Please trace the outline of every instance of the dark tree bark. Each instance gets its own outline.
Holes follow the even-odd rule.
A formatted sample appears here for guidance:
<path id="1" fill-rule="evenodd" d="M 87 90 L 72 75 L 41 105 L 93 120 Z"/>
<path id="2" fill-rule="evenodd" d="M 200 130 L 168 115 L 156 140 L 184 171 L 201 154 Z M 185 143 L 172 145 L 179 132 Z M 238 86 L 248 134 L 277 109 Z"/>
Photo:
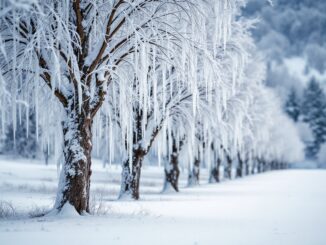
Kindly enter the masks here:
<path id="1" fill-rule="evenodd" d="M 144 150 L 140 149 L 133 151 L 133 153 L 131 169 L 130 171 L 130 166 L 129 159 L 124 162 L 123 164 L 122 177 L 121 186 L 120 197 L 118 198 L 122 198 L 125 196 L 129 196 L 136 200 L 138 200 L 140 196 L 139 191 L 140 182 L 141 170 L 143 159 L 146 154 Z"/>
<path id="2" fill-rule="evenodd" d="M 226 153 L 227 167 L 226 165 L 225 172 L 225 176 L 230 179 L 232 178 L 232 159 L 229 155 L 229 154 Z"/>
<path id="3" fill-rule="evenodd" d="M 92 119 L 89 113 L 85 114 L 88 110 L 87 107 L 83 106 L 84 112 L 79 113 L 78 107 L 76 104 L 72 104 L 70 108 L 67 108 L 67 119 L 63 124 L 64 146 L 64 155 L 65 161 L 61 176 L 55 208 L 60 211 L 63 206 L 67 203 L 75 207 L 76 211 L 80 214 L 85 212 L 89 212 L 90 181 L 91 173 L 91 162 L 92 140 Z"/>
<path id="4" fill-rule="evenodd" d="M 133 133 L 133 143 L 134 147 L 132 156 L 131 169 L 130 168 L 130 163 L 128 158 L 123 164 L 122 171 L 121 188 L 119 198 L 124 198 L 122 197 L 128 196 L 135 200 L 138 200 L 140 196 L 139 190 L 140 184 L 141 171 L 143 160 L 149 151 L 154 141 L 162 128 L 164 119 L 162 119 L 159 125 L 153 131 L 150 139 L 147 146 L 144 147 L 142 143 L 143 138 L 142 135 L 142 124 L 143 110 L 137 111 L 135 129 Z"/>
<path id="5" fill-rule="evenodd" d="M 210 177 L 209 181 L 210 183 L 217 182 L 217 183 L 221 182 L 221 176 L 220 169 L 222 161 L 221 160 L 219 156 L 216 161 L 216 163 L 212 168 L 210 172 Z"/>
<path id="6" fill-rule="evenodd" d="M 142 141 L 142 120 L 143 114 L 142 110 L 137 110 L 135 129 L 133 133 L 133 143 L 134 147 L 132 156 L 131 169 L 130 168 L 130 161 L 128 158 L 123 164 L 120 195 L 119 198 L 124 198 L 122 197 L 129 196 L 135 200 L 139 200 L 139 189 L 141 170 L 143 159 L 146 154 L 146 150 L 142 149 L 140 142 Z"/>
<path id="7" fill-rule="evenodd" d="M 245 171 L 244 166 L 244 161 L 241 157 L 239 152 L 237 155 L 238 159 L 237 173 L 237 177 L 241 178 L 242 177 L 243 177 L 245 173 L 243 172 Z"/>
<path id="8" fill-rule="evenodd" d="M 252 167 L 252 161 L 250 161 L 249 157 L 247 157 L 244 163 L 245 163 L 245 168 L 244 166 L 245 170 L 245 174 L 246 176 L 251 174 L 252 172 L 253 165 Z"/>
<path id="9" fill-rule="evenodd" d="M 180 151 L 183 144 L 183 143 L 182 139 L 179 144 L 179 148 L 177 145 L 176 140 L 173 136 L 172 151 L 170 158 L 170 161 L 168 165 L 168 166 L 165 167 L 165 180 L 163 190 L 163 192 L 167 190 L 169 188 L 169 184 L 176 192 L 179 192 L 179 189 L 178 184 L 180 172 L 178 164 L 179 152 Z"/>
<path id="10" fill-rule="evenodd" d="M 200 168 L 200 162 L 199 157 L 196 157 L 194 161 L 193 167 L 188 174 L 188 186 L 200 185 L 199 184 Z"/>
<path id="11" fill-rule="evenodd" d="M 178 156 L 173 156 L 173 159 L 171 159 L 170 166 L 171 167 L 169 170 L 165 169 L 165 180 L 164 187 L 163 191 L 168 189 L 168 185 L 171 185 L 176 192 L 179 192 L 179 188 L 178 186 L 180 171 L 178 165 Z"/>
<path id="12" fill-rule="evenodd" d="M 48 166 L 49 160 L 49 154 L 50 156 L 49 148 L 47 145 L 46 147 L 43 151 L 44 158 L 45 162 L 45 165 Z"/>
<path id="13" fill-rule="evenodd" d="M 222 178 L 221 172 L 221 167 L 222 161 L 220 157 L 216 151 L 215 150 L 215 146 L 212 142 L 211 147 L 212 152 L 213 150 L 214 156 L 214 161 L 211 167 L 210 173 L 209 180 L 210 183 L 217 182 L 217 183 L 221 182 Z M 223 149 L 223 146 L 220 146 L 221 149 Z"/>

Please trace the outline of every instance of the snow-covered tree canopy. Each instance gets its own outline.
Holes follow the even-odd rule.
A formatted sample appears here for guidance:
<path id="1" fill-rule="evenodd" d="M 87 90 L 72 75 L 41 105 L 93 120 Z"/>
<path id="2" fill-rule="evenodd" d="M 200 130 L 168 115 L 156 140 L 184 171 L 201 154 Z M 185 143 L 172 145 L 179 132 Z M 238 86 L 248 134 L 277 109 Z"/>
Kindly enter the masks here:
<path id="1" fill-rule="evenodd" d="M 68 201 L 80 213 L 89 212 L 89 198 L 92 148 L 97 154 L 107 154 L 111 160 L 118 158 L 122 163 L 121 195 L 130 195 L 135 199 L 139 199 L 139 183 L 143 159 L 151 151 L 165 161 L 165 171 L 171 182 L 177 178 L 179 153 L 186 151 L 183 155 L 189 170 L 189 180 L 199 179 L 200 162 L 204 162 L 213 169 L 217 162 L 226 157 L 230 172 L 235 158 L 242 162 L 245 158 L 252 162 L 258 161 L 266 163 L 294 161 L 301 154 L 295 151 L 299 145 L 293 125 L 285 120 L 275 96 L 264 87 L 265 67 L 258 54 L 250 34 L 250 29 L 255 21 L 239 18 L 240 8 L 244 3 L 237 0 L 200 1 L 196 0 L 117 0 L 35 1 L 28 3 L 24 1 L 15 2 L 6 0 L 1 2 L 0 25 L 0 84 L 2 133 L 9 122 L 13 125 L 14 133 L 17 126 L 17 112 L 35 110 L 36 125 L 42 127 L 42 143 L 47 147 L 60 149 L 60 139 L 63 138 L 64 160 L 55 209 L 60 210 Z M 287 134 L 291 134 L 295 142 L 284 147 L 288 141 Z M 278 121 L 288 126 L 286 131 L 277 126 Z M 172 183 L 177 191 L 177 180 Z"/>

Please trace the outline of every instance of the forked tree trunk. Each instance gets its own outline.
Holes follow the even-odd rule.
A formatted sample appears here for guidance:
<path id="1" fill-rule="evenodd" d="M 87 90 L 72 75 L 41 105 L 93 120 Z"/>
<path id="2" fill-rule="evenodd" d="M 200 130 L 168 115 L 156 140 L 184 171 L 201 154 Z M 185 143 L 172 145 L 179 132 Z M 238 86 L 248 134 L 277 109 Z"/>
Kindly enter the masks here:
<path id="1" fill-rule="evenodd" d="M 200 185 L 199 184 L 200 168 L 200 162 L 199 158 L 195 158 L 193 168 L 189 171 L 188 176 L 188 186 Z"/>
<path id="2" fill-rule="evenodd" d="M 133 198 L 131 199 L 138 200 L 140 196 L 139 188 L 140 186 L 140 181 L 141 171 L 143 160 L 149 151 L 153 143 L 163 126 L 163 118 L 159 125 L 153 131 L 150 138 L 147 146 L 145 147 L 141 146 L 143 142 L 142 123 L 143 112 L 141 109 L 137 112 L 135 129 L 133 133 L 133 145 L 138 147 L 133 149 L 132 159 L 131 166 L 128 158 L 123 164 L 122 167 L 121 187 L 120 192 L 119 199 L 126 197 Z"/>
<path id="3" fill-rule="evenodd" d="M 138 200 L 140 195 L 139 192 L 141 170 L 143 159 L 145 155 L 145 151 L 141 149 L 138 149 L 133 152 L 132 162 L 131 167 L 131 171 L 130 168 L 129 159 L 124 162 L 123 165 L 122 175 L 121 186 L 120 194 L 119 198 L 129 197 L 135 200 Z"/>
<path id="4" fill-rule="evenodd" d="M 171 158 L 169 163 L 165 166 L 165 180 L 163 190 L 163 192 L 166 191 L 171 187 L 177 192 L 179 192 L 178 182 L 179 180 L 180 171 L 178 165 L 179 152 L 175 139 L 173 139 L 172 149 L 172 153 L 170 157 Z M 179 146 L 180 148 L 182 145 L 182 141 Z"/>
<path id="5" fill-rule="evenodd" d="M 92 140 L 92 120 L 90 116 L 86 116 L 82 114 L 78 114 L 78 109 L 72 107 L 72 111 L 68 111 L 66 120 L 63 124 L 64 146 L 64 155 L 65 161 L 61 173 L 58 192 L 55 207 L 59 212 L 64 205 L 68 203 L 74 207 L 79 214 L 89 212 L 90 176 L 91 178 L 91 162 Z"/>
<path id="6" fill-rule="evenodd" d="M 122 170 L 121 187 L 120 192 L 119 199 L 126 198 L 131 198 L 138 201 L 140 195 L 139 192 L 140 180 L 142 163 L 145 156 L 147 152 L 141 147 L 142 135 L 142 118 L 143 114 L 142 110 L 139 110 L 136 119 L 136 127 L 133 133 L 133 144 L 134 146 L 138 145 L 138 147 L 133 149 L 133 152 L 130 166 L 130 159 L 128 159 L 123 163 Z"/>

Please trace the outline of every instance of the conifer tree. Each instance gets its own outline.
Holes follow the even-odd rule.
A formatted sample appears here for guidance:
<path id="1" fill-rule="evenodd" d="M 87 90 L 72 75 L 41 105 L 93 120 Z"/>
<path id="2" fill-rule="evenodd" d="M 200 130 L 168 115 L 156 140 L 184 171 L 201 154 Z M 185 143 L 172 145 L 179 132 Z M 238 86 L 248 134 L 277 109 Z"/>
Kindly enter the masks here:
<path id="1" fill-rule="evenodd" d="M 313 142 L 307 146 L 306 151 L 307 157 L 311 158 L 315 158 L 320 148 L 321 144 L 325 142 L 326 138 L 326 97 L 320 85 L 315 78 L 312 78 L 304 92 L 304 98 L 302 106 L 303 121 L 309 124 L 310 129 L 311 128 L 314 138 Z"/>
<path id="2" fill-rule="evenodd" d="M 289 95 L 288 99 L 285 105 L 285 110 L 288 115 L 295 121 L 293 122 L 297 122 L 299 118 L 300 114 L 300 104 L 299 99 L 295 90 L 292 88 Z"/>

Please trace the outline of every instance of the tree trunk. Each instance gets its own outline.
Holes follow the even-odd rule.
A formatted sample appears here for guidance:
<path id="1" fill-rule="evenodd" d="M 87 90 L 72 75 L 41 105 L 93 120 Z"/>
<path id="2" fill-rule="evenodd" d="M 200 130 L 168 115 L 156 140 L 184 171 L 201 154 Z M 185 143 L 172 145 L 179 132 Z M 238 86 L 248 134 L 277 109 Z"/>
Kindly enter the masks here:
<path id="1" fill-rule="evenodd" d="M 257 172 L 260 173 L 264 172 L 264 161 L 260 159 L 257 159 Z"/>
<path id="2" fill-rule="evenodd" d="M 142 164 L 144 158 L 149 151 L 153 143 L 161 129 L 162 129 L 164 120 L 162 119 L 161 123 L 156 127 L 154 129 L 152 133 L 147 146 L 142 146 L 144 142 L 143 143 L 142 120 L 144 115 L 142 109 L 138 109 L 135 119 L 135 127 L 133 133 L 133 145 L 134 145 L 132 157 L 132 162 L 130 167 L 129 159 L 124 162 L 122 168 L 122 172 L 121 187 L 120 192 L 119 199 L 128 196 L 135 200 L 138 200 L 140 195 L 139 192 L 140 180 Z"/>
<path id="3" fill-rule="evenodd" d="M 179 153 L 178 148 L 176 144 L 175 139 L 173 142 L 171 158 L 170 162 L 165 166 L 165 180 L 163 190 L 163 192 L 168 190 L 170 186 L 177 192 L 179 192 L 178 183 L 180 172 L 178 165 L 178 161 Z"/>
<path id="4" fill-rule="evenodd" d="M 227 174 L 225 174 L 227 178 L 231 179 L 232 177 L 232 160 L 231 158 L 227 153 L 226 158 L 227 162 L 227 166 L 225 170 L 225 173 Z"/>
<path id="5" fill-rule="evenodd" d="M 258 162 L 257 158 L 253 158 L 252 160 L 252 164 L 251 173 L 249 173 L 253 175 L 257 173 L 258 173 Z"/>
<path id="6" fill-rule="evenodd" d="M 221 164 L 221 160 L 218 156 L 218 158 L 215 165 L 212 168 L 210 172 L 210 176 L 209 181 L 210 183 L 217 182 L 217 183 L 221 182 L 221 177 L 220 170 Z"/>
<path id="7" fill-rule="evenodd" d="M 88 116 L 78 113 L 78 109 L 74 108 L 68 113 L 66 121 L 63 124 L 64 146 L 64 155 L 65 161 L 61 173 L 58 192 L 55 207 L 56 210 L 60 211 L 64 205 L 68 203 L 74 207 L 79 214 L 82 214 L 89 211 L 90 178 L 91 176 L 91 162 L 92 140 L 92 133 L 91 129 L 92 125 L 92 119 Z"/>
<path id="8" fill-rule="evenodd" d="M 132 159 L 131 172 L 130 169 L 129 159 L 124 162 L 123 165 L 122 175 L 121 186 L 120 194 L 119 198 L 130 197 L 135 200 L 138 200 L 140 195 L 139 194 L 140 178 L 141 174 L 141 170 L 143 159 L 145 155 L 145 151 L 141 149 L 139 149 L 134 151 Z"/>
<path id="9" fill-rule="evenodd" d="M 287 169 L 288 167 L 287 163 L 282 161 L 281 164 L 281 169 Z"/>
<path id="10" fill-rule="evenodd" d="M 199 184 L 200 167 L 200 160 L 197 158 L 195 158 L 194 164 L 192 169 L 189 171 L 188 178 L 188 186 L 200 185 Z"/>
<path id="11" fill-rule="evenodd" d="M 271 162 L 269 162 L 265 160 L 263 160 L 263 172 L 267 172 L 271 167 Z"/>
<path id="12" fill-rule="evenodd" d="M 45 149 L 43 151 L 45 163 L 46 166 L 48 166 L 49 158 L 49 149 L 48 144 Z"/>
<path id="13" fill-rule="evenodd" d="M 238 156 L 238 160 L 237 173 L 237 177 L 241 178 L 242 177 L 244 176 L 244 162 L 241 157 L 239 153 L 236 155 Z"/>
<path id="14" fill-rule="evenodd" d="M 180 138 L 178 143 L 177 145 L 177 140 L 172 134 L 172 152 L 170 158 L 170 162 L 165 165 L 165 179 L 164 183 L 163 192 L 168 190 L 171 186 L 176 192 L 179 192 L 179 185 L 178 187 L 180 173 L 179 166 L 179 153 L 181 150 L 184 144 L 185 137 L 184 136 L 181 140 Z"/>

